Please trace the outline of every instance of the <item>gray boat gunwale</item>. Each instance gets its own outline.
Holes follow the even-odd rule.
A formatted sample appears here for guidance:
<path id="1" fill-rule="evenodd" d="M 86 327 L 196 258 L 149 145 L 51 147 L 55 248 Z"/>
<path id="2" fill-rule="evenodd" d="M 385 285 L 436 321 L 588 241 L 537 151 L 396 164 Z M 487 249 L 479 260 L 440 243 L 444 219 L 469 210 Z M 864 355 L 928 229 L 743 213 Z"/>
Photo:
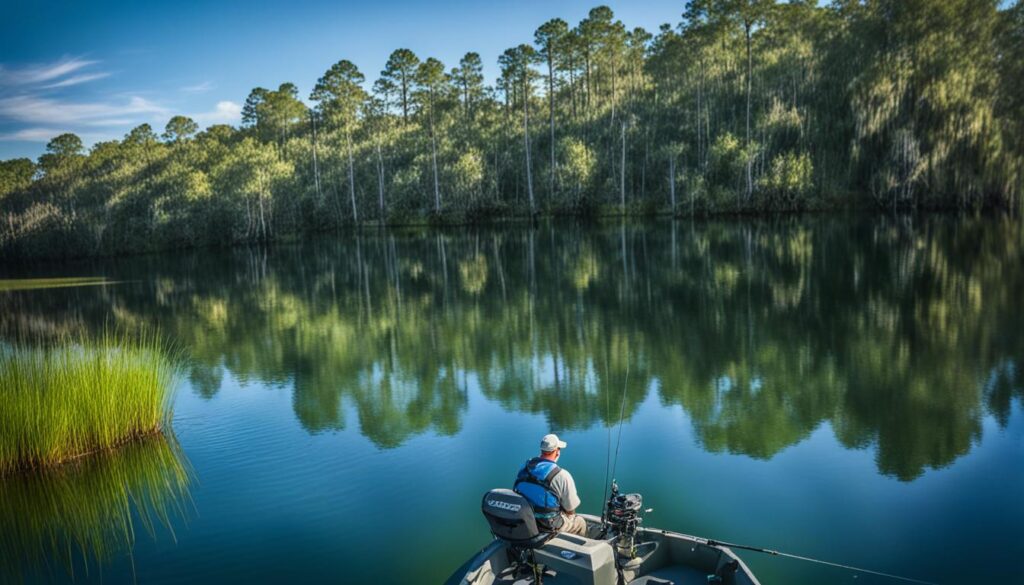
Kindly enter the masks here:
<path id="1" fill-rule="evenodd" d="M 716 551 L 730 560 L 736 560 L 738 567 L 735 575 L 743 580 L 735 578 L 725 581 L 725 585 L 731 581 L 737 585 L 761 585 L 743 560 L 728 547 L 710 543 L 706 539 L 678 532 L 654 527 L 638 527 L 637 532 L 639 537 L 648 536 L 657 539 L 664 539 L 677 540 L 692 544 L 694 552 L 699 547 Z M 498 539 L 495 539 L 474 555 L 450 576 L 444 585 L 459 585 L 465 583 L 472 585 L 475 581 L 466 581 L 465 578 L 473 572 L 478 570 L 500 550 L 506 547 L 506 543 Z M 601 518 L 590 514 L 579 514 L 587 521 L 589 526 L 596 526 L 601 524 Z M 556 536 L 538 550 L 559 545 L 560 534 Z M 613 546 L 609 540 L 599 540 L 586 537 L 577 537 L 573 534 L 573 538 L 583 538 L 592 542 L 606 542 L 609 547 Z M 611 583 L 606 585 L 615 585 Z"/>

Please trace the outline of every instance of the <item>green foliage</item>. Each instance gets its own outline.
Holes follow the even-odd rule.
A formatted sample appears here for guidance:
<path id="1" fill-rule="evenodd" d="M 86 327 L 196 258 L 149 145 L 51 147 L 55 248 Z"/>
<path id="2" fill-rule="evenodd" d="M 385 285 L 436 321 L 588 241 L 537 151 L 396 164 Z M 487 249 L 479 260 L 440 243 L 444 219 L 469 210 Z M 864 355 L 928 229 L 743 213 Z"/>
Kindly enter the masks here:
<path id="1" fill-rule="evenodd" d="M 1000 185 L 991 180 L 1004 172 L 989 166 L 1001 158 L 1003 147 L 995 116 L 997 69 L 995 63 L 998 15 L 993 2 L 982 0 L 948 0 L 937 2 L 891 0 L 879 3 L 879 11 L 859 12 L 852 18 L 852 26 L 877 40 L 870 63 L 854 77 L 852 103 L 856 128 L 854 156 L 875 197 L 899 205 L 930 204 L 935 197 L 949 197 L 958 206 L 975 206 L 986 193 L 998 192 Z"/>
<path id="2" fill-rule="evenodd" d="M 476 149 L 472 148 L 459 156 L 451 166 L 453 191 L 456 199 L 453 203 L 460 208 L 467 210 L 475 210 L 484 205 L 484 197 L 483 193 L 485 173 L 485 164 L 482 153 Z"/>
<path id="3" fill-rule="evenodd" d="M 2 161 L 0 161 L 0 198 L 9 193 L 26 190 L 29 187 L 36 172 L 36 166 L 34 162 L 26 158 L 21 158 Z"/>
<path id="4" fill-rule="evenodd" d="M 576 138 L 566 137 L 559 142 L 559 157 L 562 163 L 559 167 L 560 172 L 559 181 L 565 191 L 571 194 L 567 203 L 570 208 L 577 208 L 585 206 L 585 197 L 590 192 L 591 184 L 595 173 L 597 161 L 594 153 L 586 144 Z"/>
<path id="5" fill-rule="evenodd" d="M 483 70 L 483 64 L 479 54 L 474 52 L 469 52 L 460 61 L 459 66 L 451 71 L 450 77 L 460 98 L 466 117 L 474 118 L 478 102 L 484 99 L 485 92 Z"/>
<path id="6" fill-rule="evenodd" d="M 328 121 L 336 127 L 342 127 L 353 123 L 360 108 L 367 96 L 361 85 L 365 78 L 355 65 L 349 61 L 343 59 L 331 67 L 317 83 L 309 99 L 318 103 L 319 113 Z"/>
<path id="7" fill-rule="evenodd" d="M 738 182 L 746 165 L 747 155 L 741 140 L 729 132 L 719 135 L 711 148 L 708 177 L 717 186 L 724 188 L 740 189 Z"/>
<path id="8" fill-rule="evenodd" d="M 177 115 L 168 120 L 163 136 L 164 140 L 170 142 L 176 142 L 180 140 L 185 140 L 192 137 L 199 129 L 198 124 L 189 117 Z"/>
<path id="9" fill-rule="evenodd" d="M 998 163 L 1004 171 L 1000 178 L 1004 184 L 1003 190 L 1011 193 L 1008 204 L 1019 213 L 1024 210 L 1024 2 L 1019 0 L 999 15 L 996 45 L 1001 49 L 995 58 L 999 81 L 997 85 L 996 118 L 1001 122 L 1004 150 Z"/>
<path id="10" fill-rule="evenodd" d="M 617 212 L 765 212 L 803 209 L 812 198 L 849 207 L 1020 208 L 1024 205 L 1024 7 L 985 0 L 885 0 L 831 4 L 761 0 L 694 0 L 687 2 L 678 26 L 663 25 L 657 35 L 625 26 L 607 6 L 595 7 L 575 26 L 555 18 L 540 25 L 530 43 L 513 46 L 497 57 L 501 75 L 485 87 L 481 55 L 470 51 L 452 68 L 403 48 L 395 50 L 372 85 L 352 62 L 342 59 L 327 69 L 311 90 L 312 112 L 299 100 L 295 84 L 253 89 L 245 101 L 241 130 L 219 125 L 197 134 L 195 122 L 180 115 L 169 120 L 161 144 L 146 124 L 121 140 L 95 144 L 85 156 L 81 139 L 69 133 L 55 138 L 33 169 L 21 161 L 0 166 L 0 256 L 17 257 L 103 254 L 271 239 L 343 227 L 362 222 L 417 222 L 463 218 L 471 207 L 474 217 L 592 211 L 620 206 Z M 247 156 L 270 165 L 263 172 Z"/>
<path id="11" fill-rule="evenodd" d="M 46 146 L 46 153 L 39 157 L 38 165 L 41 171 L 47 175 L 70 174 L 76 170 L 81 159 L 84 147 L 82 141 L 77 135 L 70 133 L 64 133 L 52 139 Z"/>
<path id="12" fill-rule="evenodd" d="M 64 158 L 80 154 L 84 147 L 82 141 L 77 135 L 70 133 L 64 133 L 52 139 L 46 146 L 47 153 L 59 158 Z"/>
<path id="13" fill-rule="evenodd" d="M 159 432 L 169 424 L 177 371 L 176 362 L 154 335 L 133 336 L 105 333 L 98 339 L 66 339 L 53 346 L 34 347 L 22 344 L 0 348 L 0 448 L 0 474 L 20 469 L 49 466 L 111 448 L 138 437 Z"/>
<path id="14" fill-rule="evenodd" d="M 232 235 L 234 239 L 267 239 L 271 237 L 274 223 L 275 201 L 274 195 L 291 176 L 292 167 L 288 162 L 281 160 L 279 149 L 272 144 L 266 144 L 247 137 L 237 145 L 215 171 L 220 182 L 219 191 L 230 194 L 233 207 L 240 210 L 244 208 L 244 216 L 233 214 L 240 220 L 233 226 Z"/>
<path id="15" fill-rule="evenodd" d="M 270 91 L 263 88 L 255 88 L 248 96 L 242 110 L 242 126 L 255 130 L 256 135 L 265 141 L 276 141 L 279 145 L 286 141 L 307 116 L 307 109 L 298 98 L 298 89 L 293 83 L 282 83 L 276 91 Z"/>
<path id="16" fill-rule="evenodd" d="M 158 140 L 157 136 L 150 125 L 144 123 L 132 129 L 124 138 L 124 143 L 127 145 L 143 147 L 152 147 Z"/>
<path id="17" fill-rule="evenodd" d="M 800 207 L 812 187 L 813 166 L 809 154 L 788 152 L 778 155 L 772 159 L 768 170 L 760 179 L 759 186 L 770 207 L 785 209 L 795 209 Z"/>
<path id="18" fill-rule="evenodd" d="M 394 51 L 389 57 L 384 69 L 381 73 L 381 81 L 379 86 L 385 95 L 385 101 L 388 101 L 388 94 L 395 94 L 401 109 L 403 122 L 407 122 L 410 109 L 410 103 L 411 91 L 418 67 L 420 63 L 419 58 L 409 49 L 402 48 Z"/>

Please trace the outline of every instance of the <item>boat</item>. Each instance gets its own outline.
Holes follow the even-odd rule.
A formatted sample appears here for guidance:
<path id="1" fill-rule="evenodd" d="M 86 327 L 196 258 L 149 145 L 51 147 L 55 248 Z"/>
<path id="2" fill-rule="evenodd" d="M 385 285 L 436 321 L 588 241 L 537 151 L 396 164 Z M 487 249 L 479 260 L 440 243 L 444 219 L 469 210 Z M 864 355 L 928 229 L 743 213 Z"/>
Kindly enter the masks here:
<path id="1" fill-rule="evenodd" d="M 539 531 L 531 505 L 524 497 L 509 489 L 492 489 L 483 496 L 482 511 L 489 524 L 494 540 L 465 563 L 446 581 L 446 585 L 675 585 L 699 583 L 730 585 L 761 585 L 746 564 L 726 546 L 716 541 L 666 530 L 641 526 L 642 503 L 641 494 L 621 494 L 613 481 L 611 495 L 601 516 L 580 514 L 587 522 L 587 536 L 564 533 L 550 533 Z"/>

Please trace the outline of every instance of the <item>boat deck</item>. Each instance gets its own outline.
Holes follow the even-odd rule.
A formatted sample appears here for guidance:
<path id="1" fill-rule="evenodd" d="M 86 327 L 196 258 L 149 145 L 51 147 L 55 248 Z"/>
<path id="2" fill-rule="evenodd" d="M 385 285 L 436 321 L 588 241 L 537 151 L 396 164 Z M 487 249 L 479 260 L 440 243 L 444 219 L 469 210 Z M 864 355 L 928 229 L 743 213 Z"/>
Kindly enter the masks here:
<path id="1" fill-rule="evenodd" d="M 691 567 L 675 565 L 666 567 L 652 572 L 649 576 L 671 582 L 675 585 L 707 584 L 707 574 Z M 650 585 L 654 585 L 657 581 L 653 581 Z M 633 583 L 638 582 L 634 579 Z"/>
<path id="2" fill-rule="evenodd" d="M 706 584 L 708 575 L 691 567 L 676 565 L 662 568 L 653 572 L 647 576 L 641 577 L 629 582 L 638 585 L 665 585 L 658 580 L 668 581 L 674 585 L 689 585 Z M 578 585 L 578 581 L 572 577 L 562 574 L 544 576 L 543 585 Z M 534 583 L 532 577 L 518 579 L 511 575 L 507 575 L 495 582 L 501 584 L 524 583 L 530 584 Z"/>

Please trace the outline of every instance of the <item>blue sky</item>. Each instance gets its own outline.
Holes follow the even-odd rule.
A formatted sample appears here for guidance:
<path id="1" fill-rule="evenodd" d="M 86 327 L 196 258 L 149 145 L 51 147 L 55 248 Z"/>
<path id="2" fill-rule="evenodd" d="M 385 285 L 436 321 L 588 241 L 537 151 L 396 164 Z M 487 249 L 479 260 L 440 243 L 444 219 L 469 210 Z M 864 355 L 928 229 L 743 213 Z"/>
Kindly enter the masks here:
<path id="1" fill-rule="evenodd" d="M 406 46 L 422 57 L 435 56 L 451 68 L 466 51 L 478 51 L 484 59 L 489 83 L 497 73 L 496 57 L 506 48 L 532 39 L 534 29 L 549 18 L 560 17 L 575 26 L 598 1 L 558 0 L 440 0 L 419 2 L 408 0 L 249 2 L 222 1 L 130 2 L 91 1 L 59 2 L 5 0 L 0 23 L 0 159 L 39 156 L 51 136 L 68 131 L 78 133 L 87 144 L 123 136 L 132 126 L 148 121 L 159 133 L 171 115 L 187 114 L 202 124 L 238 123 L 240 106 L 253 86 L 273 88 L 286 80 L 297 84 L 304 100 L 318 77 L 333 63 L 344 58 L 353 61 L 372 83 L 393 49 Z M 628 27 L 642 26 L 654 33 L 662 22 L 678 23 L 684 0 L 605 1 Z"/>

